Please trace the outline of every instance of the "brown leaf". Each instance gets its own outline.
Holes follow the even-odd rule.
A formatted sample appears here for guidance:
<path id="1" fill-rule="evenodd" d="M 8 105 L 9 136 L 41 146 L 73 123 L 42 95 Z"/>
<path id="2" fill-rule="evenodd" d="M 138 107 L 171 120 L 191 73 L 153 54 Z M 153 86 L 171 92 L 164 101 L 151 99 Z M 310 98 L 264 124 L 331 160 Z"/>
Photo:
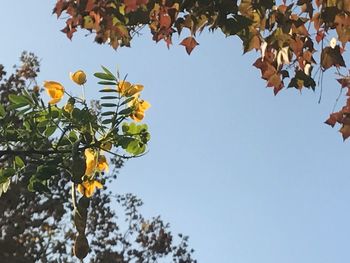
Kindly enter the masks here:
<path id="1" fill-rule="evenodd" d="M 344 124 L 339 131 L 342 133 L 343 140 L 346 140 L 350 135 L 350 124 Z"/>
<path id="2" fill-rule="evenodd" d="M 58 0 L 56 3 L 56 4 L 53 10 L 53 14 L 56 13 L 58 19 L 59 16 L 60 17 L 61 14 L 64 9 L 66 8 L 67 4 L 64 0 Z"/>
<path id="3" fill-rule="evenodd" d="M 329 118 L 324 122 L 332 127 L 334 127 L 336 123 L 341 121 L 342 115 L 342 113 L 337 112 L 335 113 L 330 114 Z"/>
<path id="4" fill-rule="evenodd" d="M 345 78 L 337 79 L 337 81 L 341 84 L 342 88 L 350 88 L 350 77 L 343 77 Z"/>
<path id="5" fill-rule="evenodd" d="M 331 67 L 333 66 L 340 67 L 338 66 L 346 67 L 345 62 L 341 54 L 339 45 L 338 45 L 333 48 L 329 47 L 325 47 L 322 51 L 321 56 L 321 65 L 324 70 L 326 70 Z"/>
<path id="6" fill-rule="evenodd" d="M 185 46 L 187 53 L 190 55 L 193 49 L 198 45 L 200 44 L 195 40 L 195 38 L 193 37 L 188 37 L 186 38 L 179 44 Z"/>

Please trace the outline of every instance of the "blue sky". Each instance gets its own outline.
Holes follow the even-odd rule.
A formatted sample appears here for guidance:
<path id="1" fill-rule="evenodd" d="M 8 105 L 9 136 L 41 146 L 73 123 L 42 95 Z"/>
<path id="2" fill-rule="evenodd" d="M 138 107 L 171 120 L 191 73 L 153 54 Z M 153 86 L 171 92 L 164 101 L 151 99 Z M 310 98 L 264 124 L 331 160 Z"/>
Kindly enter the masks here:
<path id="1" fill-rule="evenodd" d="M 189 57 L 175 35 L 173 45 L 169 51 L 163 43 L 154 44 L 148 32 L 133 41 L 132 48 L 120 49 L 116 52 L 108 46 L 100 46 L 92 42 L 92 37 L 84 37 L 84 33 L 77 33 L 71 42 L 59 31 L 64 25 L 64 20 L 58 20 L 51 13 L 55 0 L 35 4 L 31 1 L 7 1 L 2 4 L 2 48 L 0 52 L 0 62 L 9 67 L 16 63 L 22 50 L 34 51 L 42 60 L 42 68 L 39 80 L 57 80 L 62 82 L 69 91 L 79 93 L 69 79 L 68 73 L 81 68 L 90 74 L 100 70 L 100 64 L 113 69 L 118 65 L 122 74 L 128 73 L 128 79 L 132 82 L 145 84 L 143 97 L 151 102 L 152 106 L 144 121 L 149 125 L 152 136 L 148 155 L 127 162 L 113 188 L 117 193 L 133 192 L 145 201 L 143 212 L 149 216 L 160 214 L 165 220 L 170 222 L 174 232 L 182 232 L 190 236 L 190 245 L 195 248 L 198 262 L 243 263 L 309 263 L 350 262 L 349 240 L 350 236 L 350 181 L 348 171 L 349 142 L 343 142 L 339 133 L 323 123 L 331 111 L 339 90 L 331 70 L 325 73 L 322 103 L 318 105 L 319 92 L 304 90 L 301 95 L 296 89 L 284 90 L 275 97 L 270 89 L 265 88 L 265 82 L 259 78 L 259 71 L 251 66 L 259 54 L 242 55 L 241 44 L 234 38 L 226 38 L 219 32 L 213 34 L 203 33 L 198 39 L 200 44 Z M 88 81 L 87 97 L 96 99 L 98 95 L 96 81 L 91 77 Z"/>

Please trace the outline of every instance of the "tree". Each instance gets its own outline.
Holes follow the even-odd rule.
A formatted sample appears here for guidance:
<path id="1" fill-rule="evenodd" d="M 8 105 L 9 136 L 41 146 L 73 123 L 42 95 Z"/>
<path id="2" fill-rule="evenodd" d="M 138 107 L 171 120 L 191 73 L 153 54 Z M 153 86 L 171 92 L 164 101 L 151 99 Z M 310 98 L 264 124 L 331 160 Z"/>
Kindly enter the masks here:
<path id="1" fill-rule="evenodd" d="M 330 68 L 336 68 L 337 80 L 341 85 L 341 89 L 347 89 L 347 103 L 340 111 L 332 113 L 325 122 L 333 127 L 338 123 L 344 140 L 350 136 L 350 97 L 350 74 L 346 71 L 341 71 L 341 67 L 346 67 L 343 55 L 346 45 L 350 40 L 350 0 L 301 0 L 297 1 L 251 0 L 200 0 L 82 0 L 78 1 L 68 0 L 58 0 L 53 11 L 59 18 L 63 12 L 67 14 L 66 25 L 62 31 L 71 39 L 77 30 L 84 29 L 95 35 L 95 41 L 100 44 L 107 43 L 116 49 L 120 46 L 129 46 L 134 36 L 146 26 L 150 29 L 154 41 L 164 40 L 169 47 L 172 43 L 172 36 L 176 31 L 180 36 L 186 28 L 190 35 L 182 40 L 180 44 L 184 46 L 189 55 L 198 44 L 195 37 L 205 29 L 212 31 L 220 30 L 227 36 L 238 36 L 242 42 L 244 53 L 254 50 L 260 51 L 261 55 L 253 65 L 261 71 L 261 76 L 266 82 L 267 87 L 272 87 L 275 95 L 285 87 L 300 90 L 304 88 L 315 90 L 318 81 L 322 89 L 323 73 Z M 313 68 L 317 68 L 316 73 L 311 73 Z"/>
<path id="2" fill-rule="evenodd" d="M 17 174 L 16 182 L 11 184 L 11 189 L 6 192 L 8 185 L 2 181 L 1 190 L 5 192 L 0 199 L 0 230 L 0 259 L 7 262 L 76 262 L 72 256 L 72 248 L 75 238 L 75 230 L 73 226 L 71 212 L 75 205 L 69 198 L 71 189 L 70 184 L 71 178 L 63 168 L 59 170 L 55 176 L 50 176 L 44 190 L 41 194 L 26 190 L 32 177 L 22 171 Z M 116 179 L 118 171 L 123 165 L 123 160 L 120 156 L 111 159 L 114 168 L 112 174 L 105 174 L 103 178 L 105 182 L 104 191 L 97 191 L 92 199 L 83 196 L 80 200 L 90 203 L 90 215 L 85 217 L 85 222 L 80 216 L 74 215 L 75 223 L 78 230 L 85 224 L 86 236 L 90 241 L 90 245 L 86 247 L 74 248 L 80 258 L 85 249 L 90 250 L 90 262 L 155 262 L 161 258 L 172 258 L 174 262 L 196 262 L 192 256 L 193 250 L 188 250 L 187 237 L 180 234 L 177 243 L 169 228 L 169 224 L 163 222 L 159 216 L 149 219 L 144 218 L 139 210 L 143 202 L 133 194 L 115 195 L 107 190 L 109 182 Z M 39 61 L 34 54 L 24 52 L 20 58 L 21 64 L 17 66 L 15 72 L 6 78 L 4 67 L 0 65 L 0 93 L 1 107 L 8 110 L 7 114 L 2 114 L 1 125 L 8 124 L 10 117 L 12 125 L 18 129 L 23 129 L 25 119 L 10 107 L 12 101 L 25 90 L 40 100 L 39 88 L 36 83 L 36 78 L 39 71 Z M 17 158 L 10 154 L 8 150 L 26 149 L 28 142 L 19 136 L 8 125 L 1 129 L 2 141 L 8 142 L 7 147 L 7 152 L 2 154 L 0 165 L 2 180 L 7 179 L 9 167 L 21 166 L 26 169 L 31 169 L 41 167 L 31 162 L 34 154 L 28 153 Z M 48 136 L 42 139 L 43 149 L 52 147 L 52 140 Z M 112 206 L 112 200 L 116 200 L 122 212 L 117 216 Z M 16 148 L 11 145 L 12 141 L 16 142 Z M 4 143 L 0 148 L 4 152 Z M 44 158 L 41 153 L 34 153 Z M 15 166 L 10 165 L 14 160 Z M 82 245 L 76 242 L 75 246 Z M 49 162 L 44 160 L 44 165 Z"/>

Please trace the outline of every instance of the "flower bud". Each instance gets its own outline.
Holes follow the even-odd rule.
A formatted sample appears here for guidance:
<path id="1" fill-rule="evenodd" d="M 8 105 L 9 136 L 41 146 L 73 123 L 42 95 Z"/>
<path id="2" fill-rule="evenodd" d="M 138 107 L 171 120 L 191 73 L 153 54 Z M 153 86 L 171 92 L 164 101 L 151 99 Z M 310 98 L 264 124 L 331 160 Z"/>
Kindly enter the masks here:
<path id="1" fill-rule="evenodd" d="M 72 81 L 79 85 L 83 85 L 86 81 L 86 75 L 83 70 L 79 70 L 73 73 L 70 73 L 70 77 Z"/>

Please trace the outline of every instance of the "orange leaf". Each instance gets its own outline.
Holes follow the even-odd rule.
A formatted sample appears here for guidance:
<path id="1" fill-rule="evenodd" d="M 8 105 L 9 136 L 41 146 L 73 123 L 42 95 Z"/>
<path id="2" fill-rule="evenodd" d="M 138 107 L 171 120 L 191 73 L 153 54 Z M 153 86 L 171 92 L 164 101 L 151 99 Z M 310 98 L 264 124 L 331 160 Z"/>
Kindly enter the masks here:
<path id="1" fill-rule="evenodd" d="M 187 53 L 190 55 L 193 49 L 198 45 L 200 44 L 195 40 L 195 38 L 193 37 L 188 37 L 186 38 L 179 44 L 185 46 Z"/>

